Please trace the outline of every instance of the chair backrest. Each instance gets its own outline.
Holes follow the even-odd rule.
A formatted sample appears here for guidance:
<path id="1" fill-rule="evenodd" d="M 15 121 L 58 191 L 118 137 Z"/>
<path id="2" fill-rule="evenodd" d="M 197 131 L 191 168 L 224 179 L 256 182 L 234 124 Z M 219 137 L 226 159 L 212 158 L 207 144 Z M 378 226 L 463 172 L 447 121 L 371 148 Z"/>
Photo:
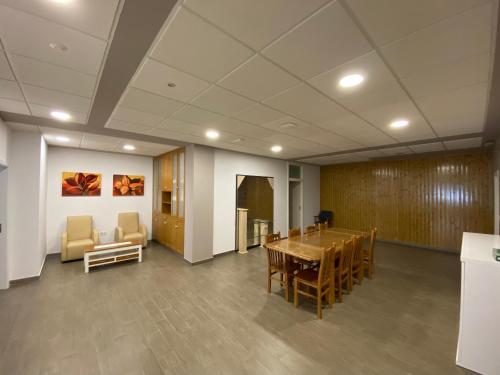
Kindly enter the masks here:
<path id="1" fill-rule="evenodd" d="M 343 272 L 350 270 L 352 262 L 352 256 L 354 244 L 353 239 L 352 239 L 345 241 L 344 239 L 343 244 L 343 248 L 340 259 L 340 271 Z"/>
<path id="2" fill-rule="evenodd" d="M 332 280 L 333 274 L 333 267 L 336 248 L 335 244 L 333 244 L 332 247 L 323 250 L 322 252 L 319 271 L 318 278 L 318 285 L 323 285 Z"/>
<path id="3" fill-rule="evenodd" d="M 361 236 L 354 236 L 353 241 L 352 263 L 352 265 L 356 266 L 362 263 L 363 259 L 363 237 Z"/>
<path id="4" fill-rule="evenodd" d="M 309 225 L 311 226 L 307 226 L 304 231 L 305 234 L 311 233 L 315 231 L 316 231 L 316 227 L 313 225 Z"/>
<path id="5" fill-rule="evenodd" d="M 67 237 L 68 241 L 71 241 L 87 239 L 92 239 L 92 216 L 68 216 L 67 219 Z"/>
<path id="6" fill-rule="evenodd" d="M 332 219 L 333 215 L 333 211 L 321 210 L 318 216 L 319 220 L 322 222 L 327 222 Z"/>
<path id="7" fill-rule="evenodd" d="M 328 227 L 328 222 L 323 222 L 325 223 L 318 223 L 317 226 L 317 230 L 326 230 Z"/>
<path id="8" fill-rule="evenodd" d="M 266 237 L 266 243 L 274 242 L 275 241 L 279 241 L 281 239 L 280 232 L 279 232 L 275 234 L 268 234 Z"/>
<path id="9" fill-rule="evenodd" d="M 291 237 L 296 237 L 301 235 L 301 233 L 300 228 L 291 228 L 293 229 L 289 229 L 288 234 L 289 239 Z"/>
<path id="10" fill-rule="evenodd" d="M 124 233 L 124 234 L 131 233 L 135 233 L 139 232 L 139 214 L 136 212 L 129 212 L 125 213 L 119 213 L 118 216 L 118 226 L 122 228 Z"/>
<path id="11" fill-rule="evenodd" d="M 279 268 L 279 269 L 284 267 L 284 255 L 282 252 L 275 250 L 266 247 L 267 251 L 268 259 L 268 263 L 269 269 L 275 268 Z"/>

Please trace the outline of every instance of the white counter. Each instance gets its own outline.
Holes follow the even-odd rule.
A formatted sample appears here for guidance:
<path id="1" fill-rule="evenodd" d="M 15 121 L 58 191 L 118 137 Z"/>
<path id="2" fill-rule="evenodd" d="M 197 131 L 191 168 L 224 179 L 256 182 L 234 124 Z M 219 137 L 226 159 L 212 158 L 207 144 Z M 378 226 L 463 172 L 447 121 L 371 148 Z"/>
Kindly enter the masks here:
<path id="1" fill-rule="evenodd" d="M 461 255 L 462 271 L 459 339 L 458 343 L 456 364 L 460 366 L 487 375 L 500 374 L 500 263 L 495 260 L 493 253 L 493 247 L 500 247 L 500 236 L 464 232 L 463 237 Z"/>

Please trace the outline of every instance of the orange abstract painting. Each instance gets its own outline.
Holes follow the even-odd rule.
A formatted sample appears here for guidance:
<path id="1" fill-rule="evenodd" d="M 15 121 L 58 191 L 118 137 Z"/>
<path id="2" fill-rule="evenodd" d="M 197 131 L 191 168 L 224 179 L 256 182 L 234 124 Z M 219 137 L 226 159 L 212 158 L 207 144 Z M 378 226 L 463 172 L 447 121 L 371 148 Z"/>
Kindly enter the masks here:
<path id="1" fill-rule="evenodd" d="M 113 196 L 144 196 L 144 176 L 128 175 L 113 175 Z"/>
<path id="2" fill-rule="evenodd" d="M 62 196 L 101 196 L 101 174 L 95 173 L 71 172 L 62 172 Z"/>

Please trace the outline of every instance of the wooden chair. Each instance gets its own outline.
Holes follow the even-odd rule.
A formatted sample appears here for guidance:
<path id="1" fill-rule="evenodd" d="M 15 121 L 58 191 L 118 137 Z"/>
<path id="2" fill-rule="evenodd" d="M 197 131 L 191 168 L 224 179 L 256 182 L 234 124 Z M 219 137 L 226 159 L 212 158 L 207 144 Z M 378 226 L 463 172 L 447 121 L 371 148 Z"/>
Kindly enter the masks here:
<path id="1" fill-rule="evenodd" d="M 329 306 L 331 307 L 333 303 L 333 299 L 334 269 L 333 265 L 335 254 L 335 244 L 332 247 L 324 250 L 322 252 L 319 270 L 313 269 L 307 269 L 298 271 L 294 278 L 294 303 L 295 307 L 298 307 L 298 300 L 299 294 L 308 297 L 316 299 L 317 305 L 317 315 L 319 319 L 322 319 L 322 303 L 323 297 L 326 297 Z M 316 294 L 311 294 L 299 287 L 304 284 L 307 288 L 312 288 L 316 289 Z"/>
<path id="2" fill-rule="evenodd" d="M 373 276 L 374 262 L 374 249 L 377 233 L 377 228 L 373 228 L 371 232 L 371 236 L 369 245 L 368 249 L 363 250 L 363 263 L 368 267 L 366 267 L 368 271 L 368 278 L 371 280 Z"/>
<path id="3" fill-rule="evenodd" d="M 313 225 L 309 225 L 311 226 L 307 226 L 304 231 L 304 234 L 307 234 L 312 233 L 316 231 L 316 227 Z"/>
<path id="4" fill-rule="evenodd" d="M 301 231 L 300 228 L 293 228 L 288 230 L 288 236 L 289 238 L 293 237 L 297 237 L 301 235 Z"/>
<path id="5" fill-rule="evenodd" d="M 354 243 L 352 239 L 347 241 L 343 240 L 343 247 L 338 264 L 335 270 L 335 274 L 336 280 L 335 285 L 338 292 L 339 302 L 343 302 L 343 287 L 346 283 L 346 289 L 349 290 L 349 281 L 351 269 L 352 259 L 352 255 Z"/>
<path id="6" fill-rule="evenodd" d="M 363 280 L 364 267 L 363 262 L 363 236 L 355 236 L 353 240 L 353 246 L 352 259 L 351 270 L 349 280 L 349 291 L 352 291 L 353 287 L 353 282 L 355 281 L 361 285 Z"/>
<path id="7" fill-rule="evenodd" d="M 293 279 L 293 274 L 296 270 L 300 269 L 300 265 L 289 261 L 283 253 L 279 251 L 271 249 L 267 246 L 267 244 L 280 240 L 280 232 L 276 234 L 270 234 L 266 236 L 266 246 L 268 257 L 268 293 L 271 293 L 271 284 L 272 280 L 279 281 L 281 286 L 285 288 L 285 299 L 289 301 L 289 286 L 292 286 L 289 282 Z M 279 273 L 279 279 L 272 277 Z"/>

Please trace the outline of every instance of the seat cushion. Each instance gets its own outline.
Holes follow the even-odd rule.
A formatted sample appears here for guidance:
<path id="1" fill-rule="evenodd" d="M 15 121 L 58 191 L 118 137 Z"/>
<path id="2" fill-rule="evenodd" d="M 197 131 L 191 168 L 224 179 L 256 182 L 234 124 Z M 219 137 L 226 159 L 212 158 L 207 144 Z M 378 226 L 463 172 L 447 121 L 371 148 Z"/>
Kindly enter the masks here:
<path id="1" fill-rule="evenodd" d="M 68 241 L 71 241 L 87 239 L 92 239 L 92 216 L 69 216 L 67 219 L 67 233 Z"/>
<path id="2" fill-rule="evenodd" d="M 93 245 L 94 244 L 93 240 L 89 239 L 84 239 L 80 240 L 68 241 L 67 248 L 67 259 L 78 259 L 83 258 L 84 252 L 84 247 L 89 245 Z"/>
<path id="3" fill-rule="evenodd" d="M 138 233 L 139 231 L 139 216 L 137 212 L 130 212 L 128 213 L 119 213 L 118 218 L 118 226 L 122 228 L 124 234 L 129 234 Z"/>
<path id="4" fill-rule="evenodd" d="M 142 233 L 138 232 L 134 233 L 129 233 L 124 235 L 123 240 L 126 241 L 138 241 L 142 243 L 143 239 L 143 237 Z"/>

